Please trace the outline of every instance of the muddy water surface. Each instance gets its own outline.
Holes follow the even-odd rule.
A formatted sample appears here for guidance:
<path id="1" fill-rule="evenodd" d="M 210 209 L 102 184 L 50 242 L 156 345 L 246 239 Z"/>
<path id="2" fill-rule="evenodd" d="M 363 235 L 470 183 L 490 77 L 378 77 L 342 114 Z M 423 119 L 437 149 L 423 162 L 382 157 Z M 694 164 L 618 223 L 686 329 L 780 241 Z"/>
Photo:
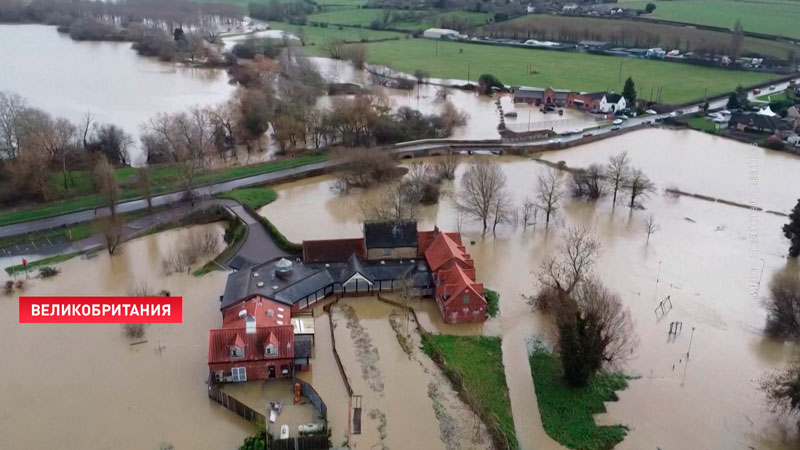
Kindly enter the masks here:
<path id="1" fill-rule="evenodd" d="M 481 237 L 476 224 L 465 223 L 462 234 L 477 264 L 479 281 L 501 293 L 501 317 L 488 321 L 478 332 L 503 335 L 504 359 L 518 436 L 523 449 L 558 448 L 542 430 L 524 344 L 532 336 L 549 337 L 547 322 L 532 310 L 525 297 L 536 289 L 533 273 L 544 258 L 554 252 L 565 226 L 582 226 L 593 229 L 604 250 L 595 270 L 608 286 L 618 291 L 632 312 L 640 344 L 624 369 L 639 378 L 597 419 L 602 423 L 626 423 L 632 430 L 619 449 L 735 448 L 798 449 L 800 441 L 790 422 L 768 413 L 756 383 L 762 372 L 784 366 L 793 349 L 763 337 L 765 314 L 760 302 L 775 271 L 800 269 L 785 260 L 787 244 L 779 229 L 786 219 L 770 214 L 751 215 L 748 210 L 699 200 L 665 195 L 661 189 L 673 183 L 685 190 L 746 202 L 750 196 L 749 179 L 750 147 L 696 133 L 655 130 L 629 134 L 619 139 L 547 154 L 543 158 L 578 166 L 605 159 L 619 150 L 629 149 L 635 165 L 643 168 L 659 185 L 659 192 L 644 202 L 646 210 L 630 210 L 620 205 L 614 209 L 607 198 L 595 204 L 566 199 L 554 222 L 545 230 L 541 217 L 535 227 L 503 226 L 496 236 Z M 329 178 L 317 178 L 279 186 L 280 200 L 261 210 L 291 239 L 359 236 L 361 232 L 359 202 L 367 193 L 342 197 L 329 190 Z M 782 193 L 779 187 L 791 191 L 793 173 L 800 173 L 800 159 L 759 150 L 757 157 L 762 173 L 759 198 L 773 208 L 791 208 L 800 191 Z M 525 197 L 533 198 L 536 175 L 546 168 L 531 160 L 497 157 L 508 178 L 511 193 L 518 206 Z M 457 215 L 451 198 L 444 198 L 439 205 L 420 211 L 420 228 L 457 229 Z M 662 228 L 647 242 L 643 224 L 647 214 L 653 214 Z M 654 308 L 669 294 L 674 307 L 662 318 L 655 317 Z M 672 340 L 667 337 L 671 321 L 683 322 L 682 332 Z"/>
<path id="2" fill-rule="evenodd" d="M 0 90 L 15 92 L 28 100 L 29 105 L 54 115 L 63 116 L 78 124 L 87 112 L 94 114 L 98 122 L 115 124 L 134 136 L 134 162 L 139 158 L 138 135 L 141 124 L 159 112 L 175 112 L 193 105 L 208 105 L 226 101 L 233 90 L 223 69 L 194 69 L 139 56 L 130 47 L 131 43 L 109 42 L 78 42 L 56 31 L 56 27 L 41 25 L 0 25 L 0 41 L 14 44 L 3 46 L 0 50 Z"/>
<path id="3" fill-rule="evenodd" d="M 188 228 L 147 236 L 122 245 L 117 255 L 110 259 L 105 253 L 88 260 L 76 258 L 59 265 L 61 273 L 52 279 L 30 279 L 24 295 L 125 295 L 131 285 L 144 281 L 153 290 L 167 289 L 174 295 L 183 296 L 183 324 L 147 325 L 144 343 L 133 346 L 118 324 L 18 324 L 18 303 L 16 297 L 0 295 L 0 339 L 7 344 L 0 351 L 0 404 L 0 449 L 36 448 L 105 449 L 158 449 L 168 443 L 179 449 L 234 449 L 254 430 L 251 425 L 207 398 L 206 391 L 208 330 L 220 324 L 218 296 L 225 282 L 226 273 L 214 272 L 199 278 L 184 274 L 162 275 L 161 262 L 171 248 L 190 235 Z M 222 226 L 213 224 L 195 228 L 209 227 L 222 234 Z"/>

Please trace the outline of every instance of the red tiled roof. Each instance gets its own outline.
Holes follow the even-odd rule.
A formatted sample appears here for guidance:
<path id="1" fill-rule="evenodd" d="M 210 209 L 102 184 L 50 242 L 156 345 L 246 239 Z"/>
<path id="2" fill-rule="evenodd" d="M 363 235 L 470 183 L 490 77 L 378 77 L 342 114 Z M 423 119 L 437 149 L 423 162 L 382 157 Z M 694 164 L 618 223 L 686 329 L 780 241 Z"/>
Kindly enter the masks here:
<path id="1" fill-rule="evenodd" d="M 347 261 L 350 256 L 355 254 L 362 259 L 366 259 L 367 255 L 364 238 L 349 238 L 347 239 L 313 240 L 304 240 L 302 245 L 303 247 L 303 262 L 308 263 L 341 262 Z"/>
<path id="2" fill-rule="evenodd" d="M 294 358 L 294 339 L 293 328 L 291 324 L 283 326 L 269 327 L 257 327 L 255 333 L 247 334 L 245 328 L 232 328 L 212 329 L 209 333 L 208 364 L 247 361 L 255 361 L 290 358 Z M 265 353 L 265 342 L 269 342 L 272 338 L 276 340 L 278 349 L 278 355 L 267 357 Z M 242 346 L 244 351 L 244 358 L 230 358 L 230 347 L 233 343 Z"/>
<path id="3" fill-rule="evenodd" d="M 447 297 L 444 301 L 445 305 L 449 304 L 452 299 L 461 297 L 465 290 L 472 292 L 485 303 L 483 284 L 474 282 L 474 269 L 471 274 L 458 264 L 454 264 L 448 269 L 439 271 L 438 275 L 440 282 L 436 287 L 437 297 L 444 298 L 447 293 Z"/>
<path id="4" fill-rule="evenodd" d="M 457 240 L 450 236 L 453 233 L 440 233 L 435 237 L 430 245 L 426 250 L 424 254 L 431 271 L 437 271 L 447 266 L 450 262 L 455 262 L 465 268 L 474 268 L 474 263 L 470 255 L 467 253 L 465 248 L 461 243 L 460 236 Z"/>
<path id="5" fill-rule="evenodd" d="M 431 231 L 424 231 L 418 232 L 418 255 L 423 257 L 426 250 L 427 250 L 436 237 L 440 234 L 446 234 L 455 241 L 458 245 L 463 245 L 460 234 L 456 232 L 450 232 L 442 233 L 437 228 Z"/>
<path id="6" fill-rule="evenodd" d="M 248 299 L 230 306 L 223 311 L 223 323 L 222 328 L 244 328 L 246 315 L 250 315 L 256 318 L 256 327 L 265 327 L 287 325 L 291 323 L 291 311 L 289 307 L 266 298 L 259 295 L 256 295 Z M 246 314 L 239 317 L 241 311 L 246 311 Z M 271 316 L 269 311 L 272 311 Z"/>

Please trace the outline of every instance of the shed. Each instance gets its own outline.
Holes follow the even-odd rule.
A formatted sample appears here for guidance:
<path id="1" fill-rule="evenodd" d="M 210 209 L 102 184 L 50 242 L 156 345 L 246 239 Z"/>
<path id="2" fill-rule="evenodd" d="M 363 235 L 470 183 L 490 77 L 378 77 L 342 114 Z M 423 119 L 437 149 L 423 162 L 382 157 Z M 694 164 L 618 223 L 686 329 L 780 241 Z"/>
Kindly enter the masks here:
<path id="1" fill-rule="evenodd" d="M 423 37 L 433 39 L 452 38 L 456 38 L 460 36 L 458 32 L 454 30 L 449 29 L 435 28 L 431 28 L 423 31 Z"/>

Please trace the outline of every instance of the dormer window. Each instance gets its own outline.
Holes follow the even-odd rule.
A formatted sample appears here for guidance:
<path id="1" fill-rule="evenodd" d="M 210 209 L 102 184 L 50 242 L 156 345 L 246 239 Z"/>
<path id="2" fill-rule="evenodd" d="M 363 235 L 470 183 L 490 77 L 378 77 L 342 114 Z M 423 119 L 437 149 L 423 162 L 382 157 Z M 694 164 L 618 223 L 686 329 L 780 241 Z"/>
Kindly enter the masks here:
<path id="1" fill-rule="evenodd" d="M 274 344 L 269 344 L 265 346 L 265 355 L 268 356 L 276 356 L 278 353 L 277 345 L 276 347 Z"/>
<path id="2" fill-rule="evenodd" d="M 229 349 L 229 353 L 231 358 L 243 358 L 244 356 L 244 352 L 242 347 L 237 345 L 231 345 Z"/>

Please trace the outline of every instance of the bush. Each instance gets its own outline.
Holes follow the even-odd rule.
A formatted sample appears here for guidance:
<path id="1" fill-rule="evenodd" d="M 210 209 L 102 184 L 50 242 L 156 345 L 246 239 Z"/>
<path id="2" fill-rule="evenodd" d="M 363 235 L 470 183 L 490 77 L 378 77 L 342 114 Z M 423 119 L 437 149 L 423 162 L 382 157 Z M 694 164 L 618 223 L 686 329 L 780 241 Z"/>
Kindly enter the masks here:
<path id="1" fill-rule="evenodd" d="M 490 289 L 485 289 L 484 292 L 487 303 L 487 312 L 490 317 L 496 317 L 499 312 L 499 300 L 500 296 L 498 292 Z"/>
<path id="2" fill-rule="evenodd" d="M 144 324 L 140 323 L 128 323 L 123 325 L 123 330 L 126 337 L 130 338 L 134 338 L 138 339 L 143 337 L 145 333 L 145 328 Z"/>
<path id="3" fill-rule="evenodd" d="M 782 139 L 777 136 L 773 135 L 767 137 L 764 144 L 767 148 L 775 150 L 782 150 L 785 145 Z"/>
<path id="4" fill-rule="evenodd" d="M 766 301 L 767 316 L 766 333 L 773 338 L 786 339 L 800 339 L 800 276 L 793 274 L 776 274 L 770 284 L 770 296 Z"/>
<path id="5" fill-rule="evenodd" d="M 481 93 L 485 94 L 489 94 L 492 92 L 492 88 L 504 89 L 505 86 L 495 75 L 486 73 L 479 76 L 478 82 L 480 87 Z"/>
<path id="6" fill-rule="evenodd" d="M 54 267 L 48 266 L 44 266 L 46 267 L 41 267 L 39 270 L 40 276 L 43 278 L 48 278 L 56 275 L 60 273 L 60 270 Z"/>
<path id="7" fill-rule="evenodd" d="M 653 3 L 647 3 L 645 7 L 645 11 L 648 13 L 651 13 L 656 10 L 656 5 Z"/>
<path id="8" fill-rule="evenodd" d="M 432 205 L 438 203 L 441 194 L 441 190 L 439 185 L 436 182 L 430 181 L 423 186 L 422 194 L 420 198 L 420 203 L 427 205 Z"/>

